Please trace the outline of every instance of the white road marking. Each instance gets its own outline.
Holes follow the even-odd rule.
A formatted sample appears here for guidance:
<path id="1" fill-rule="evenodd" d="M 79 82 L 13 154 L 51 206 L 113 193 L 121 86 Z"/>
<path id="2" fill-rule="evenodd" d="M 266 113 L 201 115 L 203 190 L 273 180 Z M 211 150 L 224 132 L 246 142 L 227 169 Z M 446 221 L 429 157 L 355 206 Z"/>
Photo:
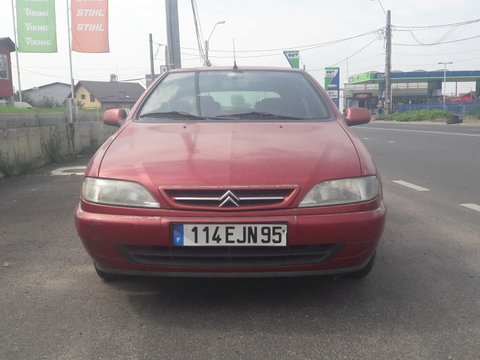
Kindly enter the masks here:
<path id="1" fill-rule="evenodd" d="M 404 186 L 417 191 L 427 191 L 431 190 L 414 184 L 401 180 L 393 180 L 392 182 L 396 183 L 396 184 Z"/>
<path id="2" fill-rule="evenodd" d="M 396 141 L 388 141 L 388 143 L 392 144 L 396 143 Z"/>
<path id="3" fill-rule="evenodd" d="M 470 209 L 473 210 L 480 212 L 480 205 L 475 204 L 471 203 L 467 203 L 465 204 L 461 204 L 459 205 Z"/>
<path id="4" fill-rule="evenodd" d="M 360 128 L 359 126 L 359 129 L 378 130 L 384 131 L 405 132 L 412 132 L 430 134 L 451 135 L 461 136 L 474 137 L 480 137 L 480 134 L 471 134 L 463 133 L 445 132 L 435 131 L 421 130 L 401 129 L 381 128 L 366 127 Z"/>
<path id="5" fill-rule="evenodd" d="M 83 176 L 86 168 L 86 166 L 72 166 L 70 167 L 64 167 L 56 169 L 52 171 L 51 170 L 51 175 L 57 176 L 74 175 Z"/>

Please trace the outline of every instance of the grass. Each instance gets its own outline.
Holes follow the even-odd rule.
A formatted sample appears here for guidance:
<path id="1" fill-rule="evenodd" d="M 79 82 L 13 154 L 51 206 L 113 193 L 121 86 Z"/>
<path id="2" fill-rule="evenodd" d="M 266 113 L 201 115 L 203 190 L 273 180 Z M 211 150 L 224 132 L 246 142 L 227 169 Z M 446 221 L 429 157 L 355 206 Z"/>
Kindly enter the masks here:
<path id="1" fill-rule="evenodd" d="M 24 156 L 22 156 L 14 152 L 13 157 L 11 157 L 8 153 L 0 151 L 0 171 L 3 175 L 8 176 L 12 176 L 21 175 L 26 173 L 32 168 L 32 164 L 26 161 Z"/>
<path id="2" fill-rule="evenodd" d="M 7 113 L 5 114 L 12 113 L 16 114 L 19 113 L 65 113 L 66 111 L 65 107 L 49 108 L 30 108 L 32 109 L 17 108 L 13 106 L 5 105 L 7 106 L 0 106 L 0 113 Z"/>
<path id="3" fill-rule="evenodd" d="M 59 162 L 72 156 L 72 153 L 65 150 L 65 141 L 58 128 L 54 127 L 45 141 L 42 140 L 42 150 L 47 160 L 51 163 Z M 6 152 L 0 151 L 0 173 L 7 177 L 21 175 L 25 174 L 31 170 L 35 161 L 29 162 L 27 161 L 25 156 L 17 153 L 14 151 L 13 156 Z"/>
<path id="4" fill-rule="evenodd" d="M 17 108 L 13 106 L 7 105 L 0 105 L 0 114 L 5 113 L 3 114 L 34 113 L 66 113 L 66 107 L 44 108 L 27 108 L 29 109 L 21 108 Z M 76 110 L 79 112 L 95 112 L 98 110 L 103 112 L 103 109 L 80 109 L 80 108 Z"/>
<path id="5" fill-rule="evenodd" d="M 451 117 L 452 113 L 442 110 L 435 109 L 431 110 L 424 110 L 405 112 L 389 114 L 390 115 L 377 115 L 375 120 L 386 120 L 402 122 L 407 122 L 430 121 L 435 121 L 442 122 Z"/>
<path id="6" fill-rule="evenodd" d="M 46 141 L 42 142 L 42 148 L 47 158 L 51 162 L 58 162 L 68 157 L 63 151 L 64 145 L 64 139 L 60 133 L 57 127 L 56 127 L 51 130 L 50 135 Z"/>

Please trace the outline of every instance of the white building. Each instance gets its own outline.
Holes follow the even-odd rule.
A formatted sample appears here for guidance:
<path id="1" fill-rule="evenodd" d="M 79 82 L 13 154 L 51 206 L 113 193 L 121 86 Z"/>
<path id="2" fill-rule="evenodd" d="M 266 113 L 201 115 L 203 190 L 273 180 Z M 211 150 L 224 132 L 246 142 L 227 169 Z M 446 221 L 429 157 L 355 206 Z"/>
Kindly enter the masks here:
<path id="1" fill-rule="evenodd" d="M 68 84 L 59 82 L 56 82 L 48 84 L 22 91 L 22 94 L 27 102 L 36 107 L 48 107 L 63 106 L 66 98 L 70 95 L 71 90 L 71 86 Z"/>

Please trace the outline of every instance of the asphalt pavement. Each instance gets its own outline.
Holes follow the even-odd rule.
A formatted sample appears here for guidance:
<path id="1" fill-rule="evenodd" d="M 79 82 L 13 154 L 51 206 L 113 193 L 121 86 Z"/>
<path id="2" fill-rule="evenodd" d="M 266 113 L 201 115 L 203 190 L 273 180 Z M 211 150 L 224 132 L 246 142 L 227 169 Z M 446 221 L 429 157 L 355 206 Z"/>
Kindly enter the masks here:
<path id="1" fill-rule="evenodd" d="M 374 269 L 365 280 L 329 277 L 290 279 L 132 279 L 108 284 L 99 279 L 74 230 L 73 215 L 83 177 L 73 174 L 89 160 L 87 156 L 67 163 L 50 165 L 25 176 L 0 179 L 0 359 L 447 359 L 478 359 L 480 351 L 480 212 L 464 204 L 480 205 L 479 181 L 480 177 L 480 128 L 456 125 L 420 125 L 374 123 L 354 130 L 373 154 L 383 178 L 388 214 L 386 227 Z"/>

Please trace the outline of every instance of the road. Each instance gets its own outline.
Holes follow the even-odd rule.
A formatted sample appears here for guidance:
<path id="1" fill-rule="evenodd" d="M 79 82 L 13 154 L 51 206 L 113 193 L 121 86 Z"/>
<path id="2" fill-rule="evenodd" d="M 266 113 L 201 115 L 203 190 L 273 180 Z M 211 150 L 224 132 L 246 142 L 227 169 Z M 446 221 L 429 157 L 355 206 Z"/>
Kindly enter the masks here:
<path id="1" fill-rule="evenodd" d="M 74 231 L 73 213 L 81 185 L 81 176 L 60 176 L 50 174 L 56 167 L 85 165 L 87 158 L 79 158 L 69 163 L 45 167 L 29 175 L 0 180 L 0 359 L 192 359 L 479 359 L 480 349 L 480 213 L 473 205 L 480 205 L 480 128 L 461 125 L 417 125 L 376 123 L 354 129 L 372 153 L 383 176 L 385 198 L 388 206 L 388 218 L 376 265 L 369 277 L 360 281 L 343 278 L 265 279 L 134 279 L 108 284 L 99 280 Z"/>
<path id="2" fill-rule="evenodd" d="M 383 176 L 389 180 L 402 179 L 432 190 L 437 197 L 443 196 L 452 202 L 463 203 L 469 203 L 475 201 L 480 204 L 479 180 L 480 176 L 480 126 L 450 125 L 427 125 L 375 123 L 364 127 L 356 127 L 355 131 L 372 153 Z"/>

